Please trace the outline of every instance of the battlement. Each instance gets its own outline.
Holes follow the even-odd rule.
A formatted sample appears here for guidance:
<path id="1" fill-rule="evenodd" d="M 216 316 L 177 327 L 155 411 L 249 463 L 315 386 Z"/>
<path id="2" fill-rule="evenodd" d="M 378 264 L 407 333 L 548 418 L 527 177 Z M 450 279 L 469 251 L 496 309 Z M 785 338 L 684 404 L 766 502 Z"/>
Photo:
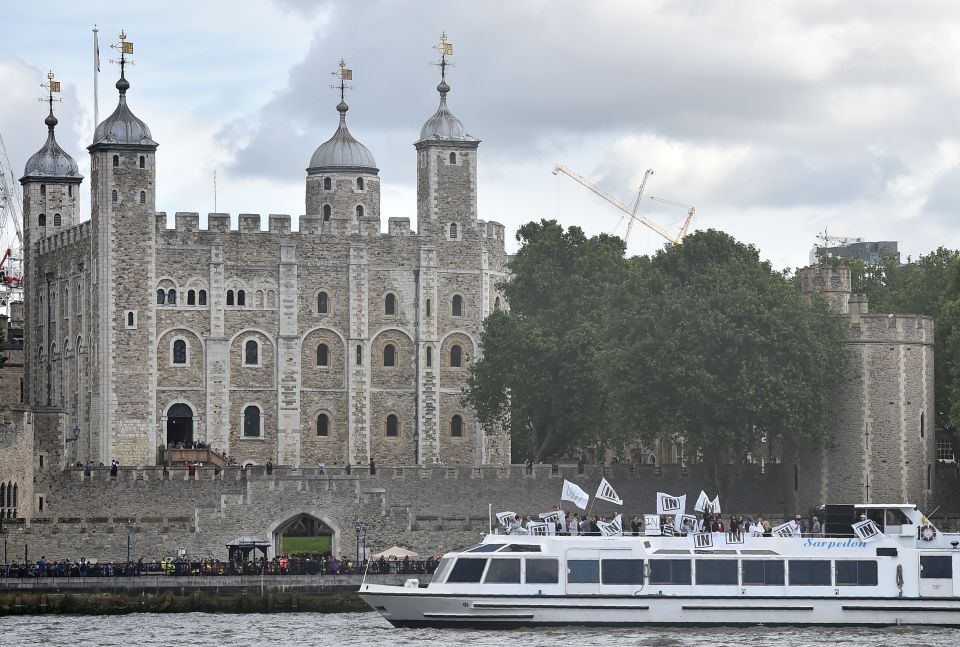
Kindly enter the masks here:
<path id="1" fill-rule="evenodd" d="M 42 239 L 36 243 L 39 254 L 44 255 L 73 245 L 79 242 L 89 239 L 91 236 L 91 221 L 85 221 L 71 227 L 62 229 L 55 233 Z"/>
<path id="2" fill-rule="evenodd" d="M 231 215 L 227 213 L 208 213 L 205 228 L 198 212 L 176 212 L 174 216 L 174 227 L 170 229 L 167 212 L 156 212 L 155 230 L 158 235 L 174 232 L 181 233 L 216 233 L 233 234 L 237 233 L 294 236 L 356 236 L 367 238 L 382 236 L 413 237 L 419 235 L 411 229 L 411 219 L 406 217 L 389 217 L 387 233 L 381 232 L 381 219 L 377 217 L 365 217 L 360 219 L 358 228 L 352 219 L 334 217 L 326 220 L 316 215 L 302 215 L 296 218 L 299 229 L 293 230 L 294 218 L 287 214 L 268 214 L 267 229 L 262 228 L 262 214 L 244 213 L 238 214 L 236 227 L 232 226 Z M 476 221 L 481 237 L 502 242 L 505 240 L 505 227 L 500 222 Z"/>
<path id="3" fill-rule="evenodd" d="M 931 346 L 934 344 L 934 321 L 932 317 L 924 315 L 908 314 L 861 314 L 853 310 L 849 315 L 850 319 L 848 338 L 849 343 L 870 343 Z"/>

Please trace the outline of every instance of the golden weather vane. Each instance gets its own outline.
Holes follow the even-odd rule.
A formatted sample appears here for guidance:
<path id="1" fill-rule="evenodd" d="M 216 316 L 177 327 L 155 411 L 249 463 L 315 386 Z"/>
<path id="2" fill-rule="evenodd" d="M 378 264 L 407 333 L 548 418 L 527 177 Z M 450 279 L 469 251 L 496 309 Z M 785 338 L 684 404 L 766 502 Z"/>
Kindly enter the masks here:
<path id="1" fill-rule="evenodd" d="M 121 68 L 121 76 L 124 76 L 124 68 L 126 64 L 134 64 L 133 60 L 127 59 L 127 55 L 132 55 L 134 52 L 134 43 L 127 40 L 127 36 L 124 30 L 121 30 L 118 43 L 111 44 L 110 47 L 120 52 L 120 59 L 111 59 L 110 62 L 119 64 Z"/>
<path id="2" fill-rule="evenodd" d="M 54 102 L 62 102 L 62 98 L 54 98 L 54 93 L 61 93 L 61 85 L 60 81 L 55 80 L 54 73 L 50 70 L 47 75 L 47 82 L 40 85 L 47 90 L 47 97 L 40 97 L 38 100 L 42 102 L 47 102 L 49 105 L 50 114 L 52 114 L 52 106 Z"/>
<path id="3" fill-rule="evenodd" d="M 331 72 L 331 75 L 339 79 L 339 84 L 331 85 L 330 89 L 340 90 L 341 102 L 344 102 L 345 92 L 348 89 L 353 89 L 353 85 L 346 85 L 344 81 L 352 80 L 352 69 L 347 68 L 344 59 L 341 59 L 338 65 L 338 70 Z"/>
<path id="4" fill-rule="evenodd" d="M 442 55 L 440 61 L 432 61 L 431 64 L 438 65 L 441 69 L 441 79 L 445 81 L 445 70 L 447 66 L 454 66 L 455 64 L 446 60 L 446 56 L 453 56 L 453 44 L 448 42 L 448 38 L 444 30 L 440 36 L 439 43 L 432 47 Z"/>

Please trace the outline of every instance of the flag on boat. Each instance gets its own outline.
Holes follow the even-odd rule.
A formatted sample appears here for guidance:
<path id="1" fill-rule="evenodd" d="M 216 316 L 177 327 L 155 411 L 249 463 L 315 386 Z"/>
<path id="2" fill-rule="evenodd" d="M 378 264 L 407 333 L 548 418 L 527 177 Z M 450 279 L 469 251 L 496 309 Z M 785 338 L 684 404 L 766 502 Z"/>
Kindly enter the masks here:
<path id="1" fill-rule="evenodd" d="M 719 499 L 719 493 L 712 501 L 707 495 L 702 489 L 697 501 L 694 510 L 702 513 L 709 512 L 719 514 L 721 511 Z"/>
<path id="2" fill-rule="evenodd" d="M 694 548 L 696 549 L 713 548 L 714 544 L 713 539 L 713 533 L 709 532 L 698 532 L 691 535 Z"/>
<path id="3" fill-rule="evenodd" d="M 662 534 L 660 520 L 660 516 L 658 515 L 644 514 L 644 521 L 645 535 L 650 536 L 658 536 Z"/>
<path id="4" fill-rule="evenodd" d="M 867 520 L 852 524 L 853 531 L 862 541 L 867 542 L 878 540 L 883 536 L 877 524 L 872 520 Z"/>
<path id="5" fill-rule="evenodd" d="M 555 527 L 553 523 L 535 522 L 528 522 L 526 528 L 529 534 L 534 535 L 540 535 L 542 536 L 555 534 Z"/>
<path id="6" fill-rule="evenodd" d="M 566 519 L 565 514 L 560 510 L 543 513 L 539 513 L 538 517 L 544 522 L 554 524 L 555 528 L 558 523 L 562 532 L 566 533 Z"/>
<path id="7" fill-rule="evenodd" d="M 622 515 L 618 514 L 612 522 L 597 521 L 596 523 L 602 535 L 607 536 L 622 535 Z"/>
<path id="8" fill-rule="evenodd" d="M 613 503 L 617 505 L 622 505 L 623 501 L 617 494 L 613 488 L 605 478 L 603 478 L 596 493 L 595 498 Z"/>
<path id="9" fill-rule="evenodd" d="M 589 500 L 589 496 L 585 491 L 575 484 L 565 479 L 564 481 L 561 500 L 570 501 L 580 509 L 586 510 Z"/>
<path id="10" fill-rule="evenodd" d="M 772 536 L 783 537 L 792 537 L 793 533 L 794 521 L 789 521 L 773 527 L 771 532 Z"/>
<path id="11" fill-rule="evenodd" d="M 516 515 L 516 512 L 507 511 L 505 512 L 497 513 L 496 517 L 501 526 L 507 527 Z"/>
<path id="12" fill-rule="evenodd" d="M 685 511 L 686 495 L 676 497 L 666 493 L 657 492 L 657 514 L 666 515 L 672 515 L 681 514 Z"/>

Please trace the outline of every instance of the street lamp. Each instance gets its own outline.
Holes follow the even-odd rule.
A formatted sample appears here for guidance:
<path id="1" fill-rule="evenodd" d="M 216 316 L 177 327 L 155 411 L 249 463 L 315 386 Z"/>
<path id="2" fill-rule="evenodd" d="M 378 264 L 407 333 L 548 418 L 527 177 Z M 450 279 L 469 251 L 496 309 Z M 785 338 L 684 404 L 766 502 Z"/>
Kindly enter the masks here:
<path id="1" fill-rule="evenodd" d="M 357 567 L 358 569 L 360 562 L 360 556 L 361 534 L 364 530 L 364 526 L 362 522 L 358 518 L 354 525 L 356 533 L 356 550 L 355 573 Z"/>
<path id="2" fill-rule="evenodd" d="M 132 523 L 128 522 L 126 526 L 127 530 L 127 556 L 125 570 L 126 573 L 129 574 L 130 567 L 131 553 L 131 542 L 133 527 Z"/>
<path id="3" fill-rule="evenodd" d="M 5 525 L 2 530 L 3 544 L 3 562 L 5 566 L 8 562 L 7 549 L 8 538 L 9 534 L 9 529 Z"/>

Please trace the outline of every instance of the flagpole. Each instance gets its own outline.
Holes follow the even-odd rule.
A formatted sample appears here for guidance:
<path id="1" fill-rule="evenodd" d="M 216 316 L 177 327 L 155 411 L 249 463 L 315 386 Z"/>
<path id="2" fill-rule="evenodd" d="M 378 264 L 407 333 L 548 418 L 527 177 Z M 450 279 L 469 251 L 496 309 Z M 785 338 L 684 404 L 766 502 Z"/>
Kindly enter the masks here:
<path id="1" fill-rule="evenodd" d="M 94 37 L 94 129 L 99 123 L 98 92 L 99 55 L 98 32 L 99 31 L 96 24 L 92 30 Z"/>

